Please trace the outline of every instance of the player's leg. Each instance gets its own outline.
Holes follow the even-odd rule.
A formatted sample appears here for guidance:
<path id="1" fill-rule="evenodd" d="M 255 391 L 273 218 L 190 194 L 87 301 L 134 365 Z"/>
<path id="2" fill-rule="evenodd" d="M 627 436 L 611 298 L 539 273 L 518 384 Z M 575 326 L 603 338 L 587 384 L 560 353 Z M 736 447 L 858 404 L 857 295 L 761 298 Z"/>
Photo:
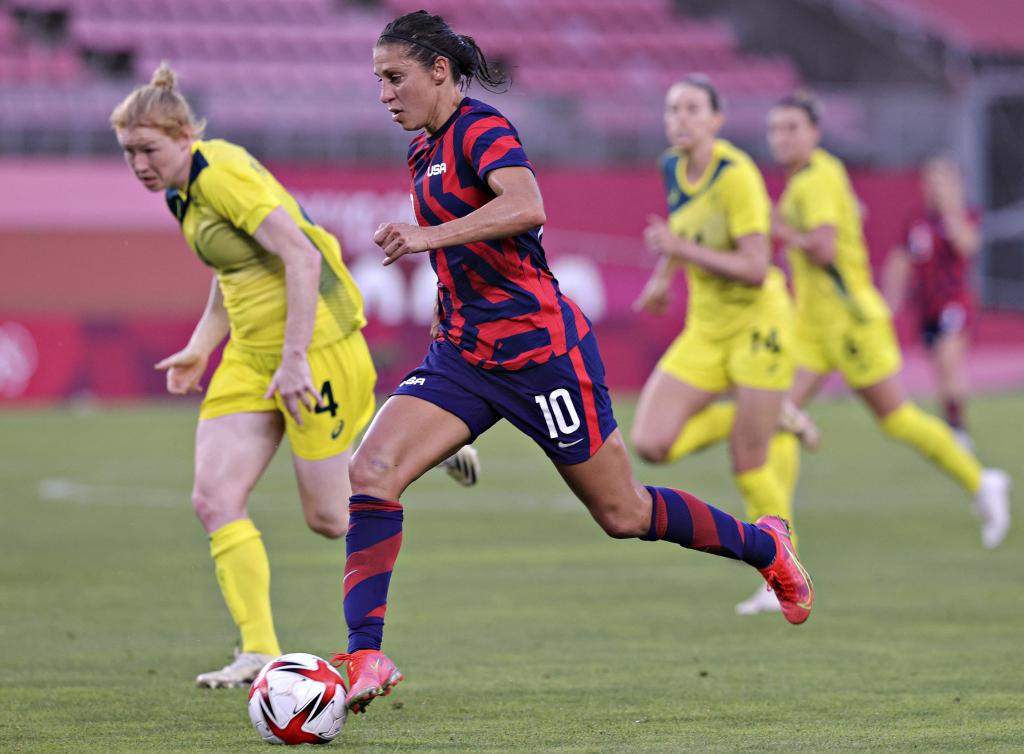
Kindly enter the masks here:
<path id="1" fill-rule="evenodd" d="M 339 538 L 347 532 L 349 499 L 351 495 L 348 473 L 351 445 L 373 416 L 375 405 L 374 391 L 376 375 L 369 350 L 361 333 L 357 332 L 340 341 L 309 351 L 308 358 L 312 378 L 320 393 L 322 405 L 310 410 L 302 409 L 302 425 L 297 424 L 278 399 L 292 450 L 294 467 L 305 520 L 312 530 L 328 538 Z"/>
<path id="2" fill-rule="evenodd" d="M 270 576 L 268 559 L 260 533 L 248 516 L 247 507 L 248 496 L 273 456 L 282 436 L 283 424 L 278 413 L 270 411 L 233 414 L 200 420 L 196 436 L 195 480 L 192 497 L 195 512 L 210 536 L 210 546 L 218 582 L 225 602 L 241 636 L 241 650 L 235 661 L 220 670 L 202 674 L 195 679 L 198 685 L 210 687 L 232 687 L 249 683 L 265 662 L 281 652 L 273 625 L 269 591 Z"/>
<path id="3" fill-rule="evenodd" d="M 647 380 L 639 398 L 631 433 L 632 445 L 637 454 L 647 462 L 658 463 L 676 460 L 688 450 L 714 442 L 714 437 L 709 435 L 720 422 L 715 421 L 722 418 L 721 412 L 716 412 L 709 406 L 716 397 L 716 393 L 703 390 L 680 380 L 666 372 L 656 369 Z M 691 429 L 689 423 L 699 417 L 703 417 L 698 426 Z"/>
<path id="4" fill-rule="evenodd" d="M 792 386 L 789 392 L 789 400 L 797 409 L 803 409 L 817 396 L 829 376 L 829 372 L 818 372 L 803 368 L 797 368 Z"/>
<path id="5" fill-rule="evenodd" d="M 813 597 L 809 579 L 800 578 L 786 533 L 784 544 L 778 532 L 742 522 L 685 492 L 667 488 L 645 487 L 634 478 L 627 450 L 615 422 L 595 337 L 591 333 L 566 355 L 522 372 L 487 378 L 503 384 L 494 399 L 504 417 L 533 439 L 555 463 L 557 469 L 603 530 L 614 538 L 663 539 L 688 547 L 744 561 L 760 569 L 771 582 L 780 580 L 778 588 L 806 606 L 802 608 L 795 603 L 787 617 L 795 623 L 804 620 Z M 799 579 L 806 589 L 797 597 L 794 579 Z"/>
<path id="6" fill-rule="evenodd" d="M 345 615 L 349 630 L 348 651 L 333 658 L 336 665 L 345 664 L 351 684 L 346 699 L 351 712 L 360 713 L 377 696 L 386 695 L 403 677 L 392 661 L 380 652 L 390 579 L 402 543 L 403 509 L 398 500 L 409 484 L 471 439 L 471 431 L 464 421 L 435 404 L 409 395 L 393 395 L 379 411 L 349 465 L 352 494 L 349 507 L 349 526 L 346 542 L 347 557 L 343 582 Z"/>
<path id="7" fill-rule="evenodd" d="M 348 651 L 334 659 L 345 664 L 351 681 L 346 703 L 353 712 L 361 712 L 375 696 L 386 694 L 402 677 L 391 661 L 380 652 L 390 579 L 402 540 L 403 509 L 398 499 L 410 483 L 476 437 L 500 418 L 479 394 L 482 371 L 469 365 L 450 344 L 434 342 L 422 364 L 406 377 L 375 417 L 351 461 L 349 471 L 352 493 L 349 509 L 350 520 L 346 543 L 347 557 L 344 582 L 344 609 L 349 631 Z"/>
<path id="8" fill-rule="evenodd" d="M 813 587 L 809 576 L 797 559 L 790 544 L 786 525 L 777 518 L 769 517 L 756 524 L 746 523 L 684 491 L 661 487 L 647 487 L 635 480 L 621 434 L 616 429 L 590 459 L 576 464 L 555 463 L 556 468 L 596 521 L 608 535 L 617 538 L 639 538 L 646 541 L 664 540 L 684 547 L 743 561 L 757 568 L 780 596 L 787 619 L 794 623 L 806 621 L 813 599 Z"/>
<path id="9" fill-rule="evenodd" d="M 351 493 L 348 474 L 351 452 L 346 451 L 327 458 L 311 460 L 293 454 L 293 464 L 305 521 L 311 530 L 329 539 L 338 539 L 346 534 L 348 526 L 348 503 Z"/>
<path id="10" fill-rule="evenodd" d="M 956 330 L 941 334 L 934 343 L 930 354 L 937 381 L 938 393 L 944 410 L 946 422 L 953 430 L 958 440 L 970 450 L 973 446 L 966 425 L 964 414 L 964 406 L 967 389 L 964 366 L 968 345 L 968 336 L 964 330 Z"/>
<path id="11" fill-rule="evenodd" d="M 977 458 L 957 441 L 948 425 L 921 410 L 907 398 L 898 375 L 891 375 L 880 382 L 856 389 L 888 435 L 912 447 L 947 473 L 974 497 L 976 510 L 981 520 L 983 545 L 989 549 L 1000 545 L 1008 530 L 1010 521 L 1009 500 L 1009 478 L 1003 471 L 996 469 L 983 469 Z"/>
<path id="12" fill-rule="evenodd" d="M 633 449 L 645 462 L 660 463 L 676 460 L 687 452 L 714 442 L 723 429 L 722 419 L 730 419 L 727 408 L 724 412 L 710 405 L 716 396 L 728 388 L 720 346 L 688 328 L 677 337 L 661 358 L 642 389 L 630 434 Z"/>

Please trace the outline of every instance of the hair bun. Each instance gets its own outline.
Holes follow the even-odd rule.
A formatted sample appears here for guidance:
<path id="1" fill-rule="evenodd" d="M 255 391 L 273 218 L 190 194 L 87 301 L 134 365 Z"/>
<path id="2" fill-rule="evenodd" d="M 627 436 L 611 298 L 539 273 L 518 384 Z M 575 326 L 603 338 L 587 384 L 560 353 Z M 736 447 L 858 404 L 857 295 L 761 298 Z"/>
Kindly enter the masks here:
<path id="1" fill-rule="evenodd" d="M 153 74 L 150 83 L 152 86 L 170 91 L 174 91 L 176 83 L 176 74 L 166 61 L 162 61 Z"/>

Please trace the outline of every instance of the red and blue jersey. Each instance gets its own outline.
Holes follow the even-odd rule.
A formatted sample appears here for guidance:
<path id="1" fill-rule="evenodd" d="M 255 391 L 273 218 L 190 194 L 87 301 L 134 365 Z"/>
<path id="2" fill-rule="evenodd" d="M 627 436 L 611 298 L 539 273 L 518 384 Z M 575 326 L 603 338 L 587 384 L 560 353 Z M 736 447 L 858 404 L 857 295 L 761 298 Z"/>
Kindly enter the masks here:
<path id="1" fill-rule="evenodd" d="M 560 292 L 558 283 L 548 267 L 541 241 L 542 227 L 515 236 L 430 250 L 430 261 L 437 275 L 441 310 L 440 337 L 454 345 L 468 362 L 482 368 L 512 370 L 544 363 L 569 351 L 590 331 L 590 323 L 577 306 Z M 532 169 L 515 128 L 493 106 L 465 97 L 445 124 L 433 134 L 421 133 L 411 142 L 407 158 L 412 175 L 412 199 L 419 226 L 434 226 L 465 216 L 496 198 L 485 178 L 491 170 L 516 166 Z"/>
<path id="2" fill-rule="evenodd" d="M 968 308 L 973 302 L 970 280 L 970 262 L 957 251 L 947 233 L 942 219 L 936 213 L 926 212 L 912 218 L 907 225 L 905 240 L 913 265 L 912 294 L 923 318 L 937 317 L 948 303 L 959 303 Z M 973 210 L 968 210 L 968 220 L 973 224 L 980 224 L 980 214 Z"/>

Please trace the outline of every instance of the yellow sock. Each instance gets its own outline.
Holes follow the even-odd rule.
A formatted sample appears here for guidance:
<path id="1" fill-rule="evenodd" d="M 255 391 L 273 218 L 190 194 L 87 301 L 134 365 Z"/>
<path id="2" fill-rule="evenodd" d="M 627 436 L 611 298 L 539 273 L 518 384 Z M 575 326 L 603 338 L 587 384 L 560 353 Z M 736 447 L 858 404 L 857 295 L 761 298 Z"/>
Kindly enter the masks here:
<path id="1" fill-rule="evenodd" d="M 769 448 L 768 463 L 772 468 L 786 498 L 792 501 L 794 497 L 800 469 L 800 451 L 798 438 L 790 432 L 779 432 L 773 438 Z"/>
<path id="2" fill-rule="evenodd" d="M 770 463 L 757 468 L 733 476 L 745 502 L 748 521 L 753 522 L 764 515 L 773 515 L 787 519 L 792 527 L 792 498 L 784 493 L 783 487 Z M 794 533 L 794 544 L 796 539 Z"/>
<path id="3" fill-rule="evenodd" d="M 735 405 L 732 401 L 713 403 L 689 419 L 678 437 L 669 450 L 666 460 L 673 461 L 728 438 L 732 429 L 735 413 Z"/>
<path id="4" fill-rule="evenodd" d="M 230 522 L 210 534 L 211 554 L 215 562 L 216 575 L 225 601 L 233 619 L 241 632 L 242 652 L 253 652 L 276 656 L 281 654 L 273 624 L 269 595 L 270 579 L 269 563 L 260 533 L 251 520 L 247 518 Z"/>
<path id="5" fill-rule="evenodd" d="M 973 495 L 980 487 L 982 468 L 977 459 L 957 442 L 952 432 L 944 422 L 920 410 L 916 405 L 908 401 L 886 416 L 880 423 L 888 435 L 913 447 L 931 461 L 941 467 Z"/>

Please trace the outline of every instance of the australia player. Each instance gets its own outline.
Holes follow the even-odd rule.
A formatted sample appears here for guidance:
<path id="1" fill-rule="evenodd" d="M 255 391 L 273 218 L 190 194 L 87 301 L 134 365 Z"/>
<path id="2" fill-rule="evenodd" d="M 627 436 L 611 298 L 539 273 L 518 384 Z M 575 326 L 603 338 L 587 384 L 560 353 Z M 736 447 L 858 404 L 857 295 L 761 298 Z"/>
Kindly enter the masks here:
<path id="1" fill-rule="evenodd" d="M 901 356 L 888 308 L 872 280 L 867 251 L 863 236 L 860 209 L 842 162 L 820 147 L 820 110 L 814 98 L 798 94 L 783 99 L 769 114 L 768 137 L 773 156 L 787 171 L 787 181 L 773 226 L 775 235 L 788 247 L 796 299 L 796 354 L 799 367 L 791 397 L 798 407 L 810 401 L 831 371 L 840 371 L 851 388 L 856 391 L 888 435 L 912 447 L 949 474 L 974 500 L 981 523 L 982 544 L 991 549 L 1001 544 L 1010 523 L 1008 475 L 998 469 L 983 469 L 975 456 L 959 444 L 948 425 L 920 410 L 907 396 L 900 380 Z"/>
<path id="2" fill-rule="evenodd" d="M 303 510 L 308 527 L 329 538 L 340 538 L 347 531 L 349 445 L 373 415 L 376 373 L 361 331 L 365 323 L 362 298 L 343 262 L 338 240 L 308 218 L 292 196 L 244 148 L 222 140 L 203 140 L 204 124 L 176 88 L 173 69 L 162 63 L 148 85 L 138 87 L 112 111 L 111 122 L 130 169 L 147 190 L 162 192 L 191 250 L 214 272 L 207 305 L 186 347 L 156 365 L 167 374 L 167 391 L 179 395 L 203 391 L 200 381 L 213 350 L 228 337 L 222 360 L 204 393 L 196 434 L 193 508 L 210 538 L 210 547 L 221 592 L 241 635 L 240 653 L 226 667 L 197 676 L 197 685 L 215 688 L 247 684 L 280 649 L 273 622 L 269 594 L 270 570 L 261 535 L 248 514 L 248 496 L 287 434 Z M 476 481 L 474 450 L 450 468 L 463 483 Z"/>
<path id="3" fill-rule="evenodd" d="M 712 434 L 713 427 L 729 421 L 733 476 L 745 501 L 748 519 L 770 514 L 792 520 L 793 464 L 798 452 L 793 434 L 776 434 L 784 398 L 793 381 L 792 307 L 781 271 L 770 263 L 770 202 L 762 176 L 749 156 L 717 135 L 725 122 L 718 92 L 705 76 L 693 75 L 669 87 L 665 101 L 665 127 L 670 146 L 659 160 L 670 212 L 668 220 L 651 217 L 644 237 L 649 248 L 661 257 L 635 308 L 658 313 L 665 311 L 674 274 L 685 267 L 689 293 L 686 327 L 665 353 L 642 389 L 632 430 L 632 440 L 638 455 L 650 462 L 672 461 L 690 451 L 694 436 Z M 774 595 L 760 586 L 751 599 L 769 609 L 780 609 Z M 712 403 L 724 393 L 731 393 L 734 401 L 728 405 Z"/>

